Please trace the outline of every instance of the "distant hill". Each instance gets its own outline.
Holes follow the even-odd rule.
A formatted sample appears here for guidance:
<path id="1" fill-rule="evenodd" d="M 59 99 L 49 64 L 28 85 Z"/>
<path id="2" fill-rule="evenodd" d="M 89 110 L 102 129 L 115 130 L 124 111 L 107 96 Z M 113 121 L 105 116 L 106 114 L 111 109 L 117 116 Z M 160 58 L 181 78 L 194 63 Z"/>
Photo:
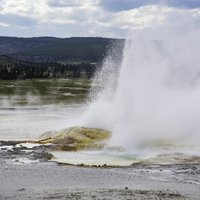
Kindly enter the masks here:
<path id="1" fill-rule="evenodd" d="M 19 60 L 35 62 L 66 62 L 70 63 L 79 62 L 97 62 L 102 59 L 106 52 L 108 46 L 115 42 L 124 42 L 124 40 L 104 38 L 94 37 L 95 38 L 90 37 L 86 38 L 81 37 L 67 38 L 42 37 L 30 38 L 5 37 L 0 37 L 0 55 L 7 55 L 11 57 Z"/>
<path id="2" fill-rule="evenodd" d="M 32 64 L 31 62 L 25 61 L 20 61 L 11 57 L 4 55 L 0 55 L 0 69 L 2 68 L 6 68 L 4 67 L 8 68 L 12 67 L 16 65 L 23 66 L 28 66 Z"/>

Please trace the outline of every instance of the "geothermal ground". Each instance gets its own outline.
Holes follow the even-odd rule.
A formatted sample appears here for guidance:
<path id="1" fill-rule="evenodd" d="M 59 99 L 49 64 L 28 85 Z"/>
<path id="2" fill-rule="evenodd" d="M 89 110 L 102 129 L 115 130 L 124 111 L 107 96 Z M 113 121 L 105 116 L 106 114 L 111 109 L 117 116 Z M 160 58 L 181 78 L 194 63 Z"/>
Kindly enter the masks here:
<path id="1" fill-rule="evenodd" d="M 75 165 L 50 161 L 52 154 L 47 152 L 48 146 L 14 142 L 1 142 L 0 161 L 0 179 L 2 184 L 0 186 L 0 199 L 199 199 L 200 193 L 200 164 L 197 164 L 200 158 L 181 159 L 181 155 L 179 155 L 181 164 L 160 164 L 162 159 L 167 160 L 167 155 L 163 155 L 156 158 L 143 161 L 127 166 L 121 166 L 95 165 L 90 166 L 81 164 Z"/>
<path id="2" fill-rule="evenodd" d="M 6 164 L 1 159 L 0 168 L 0 177 L 1 181 L 0 190 L 0 199 L 199 199 L 200 193 L 200 165 L 155 166 L 151 165 L 147 166 L 123 167 L 83 167 L 60 165 L 56 163 L 43 162 L 31 164 Z"/>
<path id="3" fill-rule="evenodd" d="M 200 127 L 199 123 L 200 113 L 199 105 L 200 99 L 200 71 L 199 66 L 200 58 L 197 54 L 200 50 L 200 46 L 195 41 L 191 43 L 181 41 L 177 42 L 173 41 L 147 41 L 139 34 L 127 40 L 124 51 L 122 60 L 116 59 L 121 52 L 114 52 L 105 59 L 101 70 L 92 81 L 83 79 L 1 81 L 0 94 L 0 139 L 1 143 L 0 158 L 0 199 L 7 199 L 155 199 L 200 199 Z M 73 126 L 78 126 L 98 130 L 107 130 L 113 135 L 107 134 L 107 144 L 100 138 L 88 133 L 77 135 L 61 131 Z M 40 135 L 48 136 L 43 144 Z M 29 141 L 28 146 L 24 145 L 23 141 Z M 91 155 L 97 155 L 95 162 Z M 93 148 L 85 149 L 88 145 Z M 131 162 L 125 164 L 121 161 Z M 76 163 L 71 162 L 74 158 Z M 100 152 L 97 147 L 101 147 Z M 107 161 L 102 160 L 106 157 Z M 116 163 L 112 163 L 115 159 Z"/>

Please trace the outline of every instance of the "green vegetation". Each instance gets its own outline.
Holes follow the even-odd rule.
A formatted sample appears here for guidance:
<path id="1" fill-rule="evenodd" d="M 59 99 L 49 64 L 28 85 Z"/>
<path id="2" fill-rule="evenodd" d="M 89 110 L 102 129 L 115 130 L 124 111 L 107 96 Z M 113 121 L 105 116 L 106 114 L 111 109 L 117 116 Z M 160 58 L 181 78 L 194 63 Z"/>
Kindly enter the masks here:
<path id="1" fill-rule="evenodd" d="M 35 105 L 40 104 L 44 105 L 49 104 L 56 104 L 60 103 L 64 104 L 75 103 L 83 103 L 86 99 L 90 86 L 90 79 L 72 78 L 67 79 L 32 79 L 20 80 L 0 80 L 0 107 L 6 107 L 2 104 L 7 104 L 10 106 L 21 105 Z"/>
<path id="2" fill-rule="evenodd" d="M 118 49 L 123 50 L 124 40 L 103 38 L 58 38 L 48 37 L 28 38 L 6 37 L 0 37 L 0 107 L 7 105 L 31 105 L 35 104 L 74 103 L 81 103 L 85 101 L 90 87 L 90 79 L 94 74 L 97 67 L 109 49 L 114 44 L 120 44 Z M 118 59 L 118 54 L 116 59 Z"/>
<path id="3" fill-rule="evenodd" d="M 15 79 L 37 78 L 50 78 L 48 77 L 57 78 L 75 77 L 78 78 L 91 78 L 93 75 L 96 69 L 96 65 L 95 65 L 88 63 L 83 63 L 75 65 L 73 64 L 63 64 L 55 62 L 34 62 L 20 61 L 7 56 L 0 56 L 0 79 L 6 79 L 4 80 Z"/>

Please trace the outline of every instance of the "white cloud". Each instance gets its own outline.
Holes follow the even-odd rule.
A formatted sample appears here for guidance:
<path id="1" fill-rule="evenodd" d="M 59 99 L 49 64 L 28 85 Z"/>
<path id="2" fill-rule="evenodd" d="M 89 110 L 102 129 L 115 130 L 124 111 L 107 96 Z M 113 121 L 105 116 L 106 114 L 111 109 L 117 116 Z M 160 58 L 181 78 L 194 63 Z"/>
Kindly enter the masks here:
<path id="1" fill-rule="evenodd" d="M 168 5 L 160 4 L 161 0 L 150 0 L 152 1 L 142 0 L 136 8 L 130 10 L 126 7 L 125 3 L 136 3 L 136 0 L 126 0 L 123 5 L 127 9 L 120 11 L 113 12 L 101 5 L 103 3 L 109 6 L 112 1 L 108 0 L 106 4 L 105 1 L 99 0 L 72 0 L 4 0 L 0 2 L 0 35 L 10 35 L 27 37 L 44 35 L 49 36 L 63 37 L 78 36 L 91 36 L 114 37 L 125 37 L 126 33 L 131 30 L 139 30 L 149 37 L 165 38 L 169 36 L 178 37 L 181 35 L 190 36 L 195 34 L 197 38 L 200 28 L 200 9 L 196 8 L 192 9 L 188 7 L 183 9 L 181 6 L 181 2 L 186 4 L 190 1 L 179 1 L 180 6 L 173 7 L 171 2 L 175 2 L 178 6 L 178 1 L 167 0 Z M 123 1 L 115 1 L 116 3 L 115 7 L 118 7 L 123 4 Z M 192 5 L 198 7 L 198 3 L 196 0 L 192 0 Z M 149 1 L 151 5 L 146 5 Z M 156 6 L 155 2 L 160 2 Z"/>
<path id="2" fill-rule="evenodd" d="M 6 27 L 10 25 L 3 23 L 1 23 L 0 21 L 0 26 Z"/>
<path id="3" fill-rule="evenodd" d="M 117 12 L 122 11 L 135 9 L 139 8 L 143 6 L 156 5 L 162 5 L 164 4 L 170 7 L 183 8 L 199 8 L 200 6 L 200 1 L 198 0 L 122 0 L 99 0 L 98 3 L 98 4 L 106 10 L 108 10 L 111 12 Z"/>
<path id="4" fill-rule="evenodd" d="M 153 5 L 151 6 L 143 6 L 137 9 L 130 10 L 126 11 L 117 12 L 112 14 L 109 19 L 105 26 L 112 26 L 127 30 L 139 30 L 148 36 L 146 37 L 163 39 L 168 38 L 179 38 L 181 37 L 194 38 L 194 33 L 196 38 L 198 34 L 196 34 L 200 29 L 200 9 L 179 9 L 162 5 Z"/>

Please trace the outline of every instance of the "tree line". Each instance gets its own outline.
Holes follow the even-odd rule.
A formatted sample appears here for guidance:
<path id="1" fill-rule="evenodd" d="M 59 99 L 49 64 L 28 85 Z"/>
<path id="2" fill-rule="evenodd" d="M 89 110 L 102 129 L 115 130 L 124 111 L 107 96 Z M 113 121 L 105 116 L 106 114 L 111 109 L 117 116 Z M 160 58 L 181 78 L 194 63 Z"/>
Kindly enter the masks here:
<path id="1" fill-rule="evenodd" d="M 88 63 L 76 64 L 62 64 L 54 62 L 46 62 L 48 63 L 43 62 L 39 63 L 35 63 L 27 62 L 27 63 L 19 61 L 20 62 L 9 64 L 1 64 L 0 62 L 0 79 L 10 80 L 11 79 L 16 79 L 37 78 L 64 78 L 68 77 L 83 78 L 91 78 L 94 74 L 96 70 L 96 65 Z"/>

